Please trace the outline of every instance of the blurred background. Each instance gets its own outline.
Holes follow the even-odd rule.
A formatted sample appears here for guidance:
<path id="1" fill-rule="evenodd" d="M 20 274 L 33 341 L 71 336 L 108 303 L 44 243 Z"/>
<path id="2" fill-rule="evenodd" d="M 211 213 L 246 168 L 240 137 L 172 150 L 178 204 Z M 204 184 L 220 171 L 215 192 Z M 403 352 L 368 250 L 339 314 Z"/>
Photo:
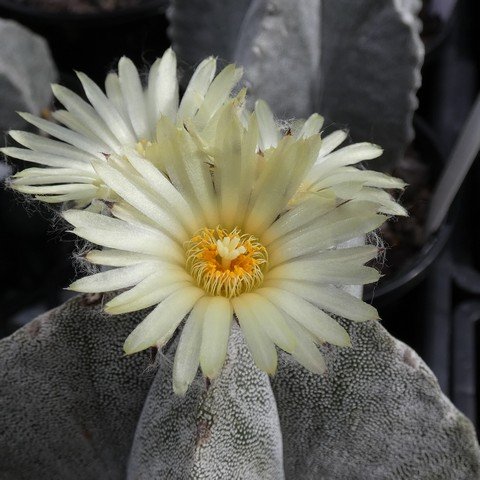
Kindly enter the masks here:
<path id="1" fill-rule="evenodd" d="M 421 44 L 416 44 L 416 32 L 412 30 L 412 55 L 399 60 L 393 48 L 409 50 L 402 42 L 401 32 L 381 26 L 390 20 L 385 10 L 377 14 L 385 15 L 364 51 L 376 61 L 372 42 L 385 58 L 395 59 L 392 69 L 399 70 L 399 82 L 384 85 L 375 93 L 395 102 L 395 93 L 404 92 L 403 103 L 413 99 L 409 108 L 397 107 L 405 132 L 372 106 L 363 106 L 365 118 L 380 116 L 381 126 L 366 124 L 366 130 L 361 131 L 359 117 L 337 106 L 334 96 L 346 103 L 341 94 L 342 83 L 325 101 L 336 67 L 331 53 L 339 44 L 319 36 L 322 48 L 309 90 L 313 92 L 307 103 L 311 109 L 327 115 L 327 127 L 351 127 L 352 141 L 370 140 L 387 146 L 385 162 L 379 166 L 370 163 L 369 168 L 380 168 L 404 179 L 410 185 L 400 201 L 410 212 L 410 218 L 390 222 L 382 231 L 388 248 L 381 282 L 365 289 L 365 298 L 379 309 L 383 325 L 395 336 L 414 348 L 435 373 L 444 392 L 478 427 L 480 407 L 479 381 L 480 259 L 480 200 L 480 167 L 477 160 L 470 169 L 448 213 L 434 232 L 424 229 L 428 213 L 442 174 L 452 158 L 455 143 L 462 133 L 479 91 L 480 55 L 480 3 L 476 0 L 424 0 L 418 7 L 410 25 L 422 21 Z M 149 66 L 173 41 L 180 59 L 180 67 L 187 79 L 203 50 L 217 55 L 226 63 L 233 59 L 249 61 L 248 55 L 238 54 L 239 46 L 226 48 L 222 35 L 237 36 L 243 41 L 248 32 L 247 0 L 237 2 L 227 25 L 239 27 L 220 32 L 215 47 L 209 51 L 209 39 L 199 38 L 191 18 L 182 18 L 164 1 L 118 0 L 0 0 L 0 19 L 12 19 L 46 40 L 46 44 L 28 38 L 29 32 L 15 30 L 10 22 L 2 23 L 0 30 L 1 57 L 0 80 L 0 127 L 4 133 L 12 128 L 28 128 L 14 114 L 14 110 L 29 110 L 48 118 L 52 105 L 47 83 L 57 81 L 82 94 L 73 70 L 83 71 L 100 84 L 122 55 L 128 55 L 140 68 Z M 71 257 L 75 245 L 74 238 L 51 223 L 54 212 L 45 207 L 29 201 L 7 189 L 0 189 L 0 247 L 4 254 L 0 269 L 0 336 L 7 336 L 38 315 L 62 303 L 71 295 L 63 289 L 76 277 Z M 334 13 L 327 0 L 319 22 L 319 30 L 328 29 Z M 24 165 L 9 163 L 0 165 L 0 178 L 5 178 Z M 254 94 L 262 94 L 253 74 L 246 79 Z M 179 38 L 179 32 L 190 29 L 191 36 L 184 41 Z M 35 87 L 21 84 L 25 75 L 30 76 Z M 352 58 L 350 76 L 356 80 L 355 62 Z M 401 81 L 404 72 L 411 83 L 406 88 Z M 353 42 L 358 24 L 349 31 Z M 325 88 L 325 95 L 316 95 L 318 88 Z M 189 41 L 196 46 L 189 50 L 184 43 Z M 393 41 L 382 43 L 382 34 Z M 364 48 L 360 34 L 357 48 Z M 5 46 L 8 40 L 13 45 L 10 50 Z M 10 142 L 5 133 L 3 144 Z M 415 109 L 415 91 L 419 106 Z M 401 130 L 397 144 L 395 133 Z M 173 2 L 178 8 L 184 2 Z M 289 106 L 281 106 L 281 114 Z M 244 31 L 238 34 L 240 23 Z"/>

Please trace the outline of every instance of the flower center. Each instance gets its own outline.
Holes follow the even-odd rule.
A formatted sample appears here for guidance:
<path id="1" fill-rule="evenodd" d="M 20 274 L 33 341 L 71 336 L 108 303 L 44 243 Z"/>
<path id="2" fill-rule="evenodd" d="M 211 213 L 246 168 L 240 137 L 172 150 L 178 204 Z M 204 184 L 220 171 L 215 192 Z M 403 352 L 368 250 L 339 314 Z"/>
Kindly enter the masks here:
<path id="1" fill-rule="evenodd" d="M 186 267 L 199 286 L 205 290 L 209 295 L 231 298 L 250 291 L 261 285 L 268 260 L 268 255 L 264 246 L 252 235 L 242 234 L 238 228 L 229 232 L 222 228 L 218 227 L 214 229 L 203 228 L 190 240 L 185 243 L 186 255 Z"/>

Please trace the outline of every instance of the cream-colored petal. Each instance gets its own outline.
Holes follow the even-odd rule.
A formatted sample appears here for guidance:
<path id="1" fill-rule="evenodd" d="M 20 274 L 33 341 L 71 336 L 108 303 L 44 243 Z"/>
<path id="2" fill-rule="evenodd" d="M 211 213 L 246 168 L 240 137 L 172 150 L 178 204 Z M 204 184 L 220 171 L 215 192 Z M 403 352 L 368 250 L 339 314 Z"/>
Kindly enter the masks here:
<path id="1" fill-rule="evenodd" d="M 27 194 L 34 194 L 38 195 L 47 194 L 66 194 L 78 192 L 86 192 L 88 191 L 92 193 L 92 195 L 97 191 L 97 187 L 93 185 L 85 184 L 70 184 L 48 185 L 32 185 L 34 186 L 26 185 L 19 185 L 13 184 L 12 187 L 17 191 Z"/>
<path id="2" fill-rule="evenodd" d="M 133 154 L 128 156 L 131 164 L 143 178 L 150 188 L 163 199 L 171 210 L 175 211 L 176 215 L 180 218 L 185 229 L 192 234 L 200 228 L 201 226 L 193 213 L 192 208 L 181 194 L 153 164 L 147 160 L 137 155 Z"/>
<path id="3" fill-rule="evenodd" d="M 157 223 L 162 230 L 181 242 L 187 241 L 188 237 L 183 227 L 173 215 L 168 211 L 159 207 L 158 203 L 146 192 L 139 187 L 138 183 L 132 178 L 128 178 L 117 170 L 103 163 L 95 162 L 94 167 L 101 179 L 113 190 L 130 204 L 151 219 Z"/>
<path id="4" fill-rule="evenodd" d="M 282 139 L 277 148 L 268 150 L 265 154 L 265 166 L 255 186 L 250 202 L 248 214 L 245 221 L 245 230 L 257 235 L 265 231 L 285 209 L 288 203 L 296 192 L 316 158 L 320 142 L 320 136 L 313 136 L 303 140 L 295 141 L 293 137 L 287 136 Z"/>
<path id="5" fill-rule="evenodd" d="M 307 138 L 318 133 L 322 127 L 324 122 L 324 118 L 318 114 L 314 113 L 308 118 L 302 126 L 297 135 L 297 138 L 301 139 L 302 138 Z M 323 146 L 323 140 L 322 143 Z"/>
<path id="6" fill-rule="evenodd" d="M 135 144 L 136 140 L 135 134 L 131 126 L 125 122 L 123 117 L 117 109 L 114 103 L 110 101 L 97 85 L 86 75 L 80 72 L 76 73 L 81 82 L 87 97 L 94 108 L 121 144 L 127 144 L 125 145 Z"/>
<path id="7" fill-rule="evenodd" d="M 285 315 L 274 305 L 267 299 L 256 293 L 249 293 L 241 295 L 241 301 L 246 303 L 257 323 L 274 343 L 284 350 L 288 352 L 295 350 L 297 343 L 295 336 L 291 330 L 285 319 Z"/>
<path id="8" fill-rule="evenodd" d="M 223 113 L 220 118 L 217 129 L 217 145 L 222 154 L 217 160 L 213 171 L 216 195 L 219 201 L 219 206 L 221 223 L 224 228 L 230 229 L 235 227 L 235 215 L 238 209 L 239 202 L 243 200 L 240 196 L 242 185 L 239 181 L 241 174 L 241 150 L 242 130 L 240 121 L 234 111 L 236 106 L 230 101 L 223 109 Z"/>
<path id="9" fill-rule="evenodd" d="M 296 336 L 297 342 L 296 349 L 292 352 L 292 356 L 302 365 L 311 372 L 318 374 L 322 374 L 326 371 L 325 359 L 315 343 L 315 338 L 303 327 L 299 324 L 291 317 L 287 316 L 286 318 L 289 326 Z"/>
<path id="10" fill-rule="evenodd" d="M 64 125 L 69 129 L 93 141 L 98 144 L 100 155 L 96 156 L 104 160 L 104 155 L 118 150 L 118 148 L 111 148 L 101 136 L 103 132 L 92 130 L 92 126 L 84 122 L 69 111 L 60 109 L 51 112 L 52 117 L 58 122 Z"/>
<path id="11" fill-rule="evenodd" d="M 259 147 L 262 152 L 272 147 L 276 147 L 281 137 L 281 133 L 275 123 L 272 111 L 266 102 L 262 100 L 258 100 L 255 104 L 255 111 L 257 118 L 260 135 L 259 142 Z"/>
<path id="12" fill-rule="evenodd" d="M 102 145 L 93 140 L 78 133 L 62 126 L 27 113 L 22 112 L 18 114 L 28 122 L 52 136 L 72 145 L 80 150 L 88 153 L 98 158 L 103 159 L 102 150 Z"/>
<path id="13" fill-rule="evenodd" d="M 385 222 L 386 216 L 376 214 L 365 216 L 353 217 L 327 224 L 319 224 L 296 236 L 286 237 L 275 243 L 275 247 L 271 246 L 269 250 L 270 255 L 269 260 L 272 268 L 291 259 L 305 255 L 309 255 L 333 247 L 350 239 L 360 237 L 376 229 Z"/>
<path id="14" fill-rule="evenodd" d="M 152 261 L 154 262 L 159 260 L 151 255 L 146 255 L 119 250 L 111 249 L 105 249 L 103 250 L 90 250 L 84 257 L 91 263 L 99 265 L 119 267 L 133 265 L 144 262 Z"/>
<path id="15" fill-rule="evenodd" d="M 117 268 L 87 276 L 72 283 L 69 287 L 70 290 L 81 292 L 90 293 L 106 292 L 124 288 L 130 287 L 142 281 L 154 271 L 156 267 L 155 263 L 143 263 L 125 267 Z"/>
<path id="16" fill-rule="evenodd" d="M 213 57 L 209 57 L 203 60 L 196 69 L 191 78 L 180 103 L 177 116 L 177 122 L 181 122 L 185 119 L 193 117 L 196 112 L 201 105 L 210 86 L 215 75 L 216 67 L 216 59 Z"/>
<path id="17" fill-rule="evenodd" d="M 199 150 L 187 132 L 183 129 L 177 129 L 167 118 L 162 118 L 158 123 L 157 136 L 162 148 L 159 152 L 169 178 L 173 184 L 180 192 L 198 216 L 202 218 L 205 225 L 213 227 L 219 224 L 218 206 L 211 175 L 209 157 Z"/>
<path id="18" fill-rule="evenodd" d="M 17 142 L 22 145 L 35 151 L 50 154 L 61 156 L 77 161 L 89 164 L 92 158 L 92 155 L 86 153 L 77 149 L 77 148 L 65 143 L 38 135 L 27 132 L 10 130 L 9 135 Z"/>
<path id="19" fill-rule="evenodd" d="M 195 376 L 199 367 L 202 338 L 203 323 L 208 302 L 206 297 L 202 297 L 194 306 L 183 328 L 174 358 L 173 371 L 173 389 L 175 394 L 180 395 L 184 395 Z"/>
<path id="20" fill-rule="evenodd" d="M 46 153 L 36 152 L 26 149 L 14 147 L 6 147 L 0 149 L 1 152 L 8 156 L 29 162 L 56 168 L 74 168 L 83 171 L 90 171 L 90 165 L 84 162 L 73 160 L 67 157 Z"/>
<path id="21" fill-rule="evenodd" d="M 343 248 L 325 251 L 314 256 L 305 258 L 301 257 L 296 260 L 286 262 L 269 270 L 265 278 L 267 280 L 277 280 L 281 279 L 333 284 L 359 284 L 370 283 L 378 280 L 380 274 L 374 269 L 362 265 L 377 256 L 377 248 L 373 245 L 350 248 Z"/>
<path id="22" fill-rule="evenodd" d="M 192 286 L 191 280 L 180 280 L 182 275 L 170 274 L 167 270 L 161 274 L 155 273 L 146 278 L 129 290 L 120 294 L 105 305 L 105 312 L 114 315 L 132 312 L 144 309 L 158 304 L 170 295 L 179 290 Z"/>
<path id="23" fill-rule="evenodd" d="M 55 96 L 66 108 L 70 113 L 76 117 L 78 121 L 87 125 L 97 133 L 110 148 L 117 152 L 121 150 L 121 145 L 104 122 L 93 108 L 73 92 L 59 85 L 53 85 L 52 90 Z"/>
<path id="24" fill-rule="evenodd" d="M 126 123 L 133 131 L 133 127 L 130 120 L 125 102 L 123 96 L 119 79 L 117 74 L 111 71 L 107 76 L 105 82 L 105 88 L 106 94 L 108 98 L 117 109 L 120 114 Z"/>
<path id="25" fill-rule="evenodd" d="M 127 338 L 124 345 L 124 350 L 126 354 L 132 354 L 138 352 L 155 345 L 162 347 L 171 337 L 182 320 L 191 310 L 197 301 L 204 295 L 204 291 L 196 287 L 186 287 L 174 292 L 161 303 L 143 320 Z"/>
<path id="26" fill-rule="evenodd" d="M 266 280 L 264 285 L 267 287 L 272 287 L 286 290 L 299 296 L 312 303 L 323 310 L 335 315 L 359 322 L 380 319 L 377 310 L 371 305 L 337 287 L 330 285 L 320 285 L 311 283 L 288 280 Z"/>
<path id="27" fill-rule="evenodd" d="M 331 210 L 336 207 L 335 201 L 330 201 L 318 196 L 310 196 L 306 200 L 295 206 L 274 222 L 261 236 L 262 243 L 266 246 L 292 232 L 295 232 L 309 224 Z"/>
<path id="28" fill-rule="evenodd" d="M 373 159 L 378 157 L 383 153 L 383 149 L 377 145 L 365 142 L 357 143 L 344 147 L 318 159 L 318 161 L 312 170 L 313 175 L 321 175 L 335 168 L 337 168 L 358 163 L 362 161 Z"/>
<path id="29" fill-rule="evenodd" d="M 258 368 L 270 375 L 275 374 L 277 367 L 277 353 L 274 344 L 262 328 L 258 325 L 256 320 L 247 304 L 242 300 L 242 296 L 232 298 L 232 303 L 246 342 L 255 363 Z"/>
<path id="30" fill-rule="evenodd" d="M 161 59 L 157 60 L 150 70 L 147 93 L 149 111 L 151 126 L 151 135 L 155 133 L 156 123 L 162 114 L 174 121 L 177 113 L 179 97 L 177 75 L 177 62 L 175 54 L 171 48 L 166 50 Z"/>
<path id="31" fill-rule="evenodd" d="M 138 139 L 148 139 L 150 134 L 148 123 L 146 106 L 141 81 L 137 69 L 131 60 L 123 56 L 118 63 L 118 73 L 120 85 L 122 93 L 129 117 L 135 133 Z"/>
<path id="32" fill-rule="evenodd" d="M 202 339 L 200 355 L 200 365 L 205 376 L 209 378 L 214 378 L 218 376 L 225 361 L 227 350 L 228 340 L 230 333 L 233 312 L 231 303 L 229 299 L 224 297 L 206 297 L 206 308 L 203 321 Z"/>
<path id="33" fill-rule="evenodd" d="M 257 293 L 266 297 L 273 303 L 283 310 L 301 325 L 319 339 L 338 346 L 350 346 L 351 344 L 349 336 L 346 330 L 337 322 L 325 313 L 299 296 L 286 291 L 275 288 L 268 287 L 259 289 L 258 288 Z"/>
<path id="34" fill-rule="evenodd" d="M 333 132 L 327 136 L 322 139 L 322 143 L 319 151 L 318 158 L 317 162 L 321 163 L 323 161 L 323 157 L 330 153 L 342 143 L 344 142 L 348 135 L 348 132 L 343 130 L 340 130 Z"/>
<path id="35" fill-rule="evenodd" d="M 229 97 L 232 90 L 241 78 L 243 71 L 241 68 L 237 68 L 232 64 L 224 68 L 215 78 L 210 85 L 202 103 L 195 117 L 195 125 L 200 128 L 204 127 L 208 121 L 212 119 L 216 112 Z"/>
<path id="36" fill-rule="evenodd" d="M 162 259 L 166 259 L 180 264 L 184 263 L 184 253 L 179 245 L 174 243 L 171 239 L 160 232 L 155 232 L 138 227 L 119 220 L 102 215 L 86 211 L 68 210 L 62 214 L 67 221 L 76 227 L 74 233 L 83 238 L 99 245 L 106 247 L 139 253 L 155 255 Z"/>

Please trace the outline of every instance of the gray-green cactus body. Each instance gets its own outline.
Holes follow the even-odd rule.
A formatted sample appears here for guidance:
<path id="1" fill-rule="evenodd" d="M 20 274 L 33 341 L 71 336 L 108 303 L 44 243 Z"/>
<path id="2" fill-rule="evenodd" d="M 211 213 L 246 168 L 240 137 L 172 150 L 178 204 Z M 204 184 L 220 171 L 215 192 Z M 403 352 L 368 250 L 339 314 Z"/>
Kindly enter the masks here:
<path id="1" fill-rule="evenodd" d="M 0 343 L 0 407 L 3 412 L 0 429 L 0 480 L 45 479 L 51 480 L 128 479 L 273 479 L 396 480 L 411 479 L 474 480 L 480 475 L 480 452 L 472 425 L 442 394 L 432 373 L 412 350 L 391 337 L 378 322 L 355 324 L 344 322 L 352 337 L 353 348 L 322 347 L 329 368 L 322 377 L 308 373 L 287 355 L 281 355 L 278 374 L 272 379 L 256 369 L 237 326 L 232 331 L 227 362 L 220 377 L 208 387 L 199 374 L 184 398 L 172 393 L 171 374 L 175 342 L 159 355 L 154 368 L 148 352 L 124 358 L 122 350 L 123 340 L 142 317 L 142 313 L 110 317 L 101 312 L 101 297 L 81 296 L 38 318 Z"/>

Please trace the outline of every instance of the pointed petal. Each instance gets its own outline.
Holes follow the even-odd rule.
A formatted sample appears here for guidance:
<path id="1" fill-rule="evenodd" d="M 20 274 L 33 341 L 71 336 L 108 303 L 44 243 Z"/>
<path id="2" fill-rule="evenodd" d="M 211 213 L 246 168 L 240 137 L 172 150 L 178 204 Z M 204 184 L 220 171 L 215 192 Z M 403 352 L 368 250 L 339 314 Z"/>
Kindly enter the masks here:
<path id="1" fill-rule="evenodd" d="M 319 339 L 338 346 L 349 346 L 351 345 L 349 336 L 347 332 L 339 323 L 310 303 L 296 295 L 286 291 L 270 287 L 257 290 L 258 294 L 263 295 L 276 305 L 282 309 L 296 321 Z"/>
<path id="2" fill-rule="evenodd" d="M 119 80 L 124 100 L 131 123 L 138 139 L 149 139 L 149 133 L 147 114 L 143 90 L 137 69 L 131 60 L 126 57 L 122 57 L 119 62 L 118 66 L 119 76 Z"/>
<path id="3" fill-rule="evenodd" d="M 134 330 L 127 338 L 124 345 L 124 350 L 126 354 L 132 354 L 138 352 L 155 345 L 162 347 L 171 337 L 182 320 L 191 310 L 195 304 L 206 292 L 196 287 L 186 287 L 173 293 L 158 305 Z"/>
<path id="4" fill-rule="evenodd" d="M 242 299 L 242 296 L 232 298 L 232 303 L 246 342 L 252 355 L 254 361 L 257 367 L 268 374 L 273 375 L 277 368 L 277 353 L 273 342 L 258 324 L 250 309 Z"/>
<path id="5" fill-rule="evenodd" d="M 230 333 L 233 312 L 230 300 L 224 297 L 208 297 L 206 310 L 204 315 L 202 339 L 200 358 L 200 365 L 205 376 L 209 378 L 214 378 L 218 376 L 225 361 L 227 350 L 228 340 Z"/>
<path id="6" fill-rule="evenodd" d="M 157 60 L 150 70 L 147 93 L 148 99 L 148 105 L 150 113 L 151 133 L 153 136 L 155 130 L 156 124 L 161 115 L 165 115 L 173 121 L 175 121 L 177 112 L 179 99 L 177 75 L 177 63 L 175 54 L 171 48 L 168 48 L 160 60 Z"/>
<path id="7" fill-rule="evenodd" d="M 184 395 L 195 376 L 199 367 L 202 338 L 203 323 L 208 302 L 206 297 L 202 297 L 194 306 L 183 328 L 175 355 L 173 369 L 173 389 L 175 394 L 180 395 Z"/>
<path id="8" fill-rule="evenodd" d="M 69 289 L 75 291 L 89 293 L 107 292 L 124 288 L 130 287 L 140 282 L 152 273 L 156 267 L 155 263 L 142 263 L 135 265 L 112 269 L 107 271 L 98 273 L 85 277 L 74 282 L 70 285 Z"/>
<path id="9" fill-rule="evenodd" d="M 275 123 L 273 114 L 266 102 L 262 100 L 258 100 L 255 104 L 255 112 L 257 117 L 260 134 L 260 138 L 259 147 L 262 152 L 272 147 L 276 147 L 281 136 L 280 132 Z"/>
<path id="10" fill-rule="evenodd" d="M 337 287 L 330 285 L 318 285 L 302 282 L 286 280 L 267 280 L 264 285 L 267 287 L 272 287 L 286 290 L 299 296 L 312 303 L 318 307 L 330 313 L 353 321 L 360 322 L 380 319 L 377 310 L 371 305 Z"/>
<path id="11" fill-rule="evenodd" d="M 297 343 L 294 335 L 287 323 L 285 319 L 285 315 L 267 299 L 256 293 L 247 293 L 242 296 L 242 301 L 245 301 L 257 323 L 274 343 L 287 352 L 292 352 L 296 347 Z"/>
<path id="12" fill-rule="evenodd" d="M 181 101 L 177 116 L 177 122 L 182 122 L 185 118 L 192 118 L 201 105 L 210 86 L 215 75 L 216 67 L 216 59 L 213 57 L 209 57 L 202 61 L 196 69 L 189 82 Z"/>

